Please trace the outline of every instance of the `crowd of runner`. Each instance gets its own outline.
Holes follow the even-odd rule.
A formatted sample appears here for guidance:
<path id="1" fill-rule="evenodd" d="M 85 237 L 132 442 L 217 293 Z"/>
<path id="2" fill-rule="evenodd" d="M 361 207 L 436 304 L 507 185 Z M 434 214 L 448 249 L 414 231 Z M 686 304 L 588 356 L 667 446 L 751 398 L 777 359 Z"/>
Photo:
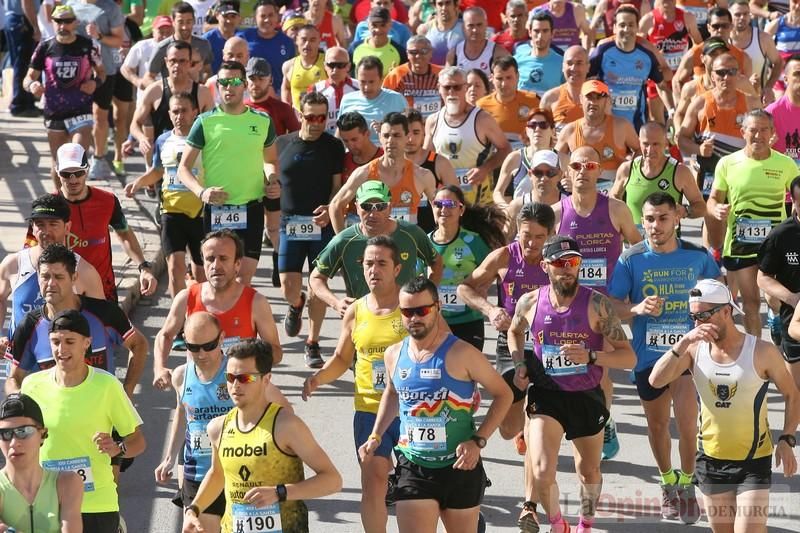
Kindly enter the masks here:
<path id="1" fill-rule="evenodd" d="M 353 448 L 360 458 L 362 531 L 384 533 L 392 504 L 400 532 L 485 532 L 480 506 L 492 472 L 480 455 L 497 430 L 524 458 L 519 531 L 591 532 L 603 483 L 602 466 L 620 453 L 610 369 L 623 370 L 639 395 L 659 485 L 640 489 L 660 497 L 662 518 L 692 525 L 704 517 L 714 533 L 766 532 L 773 463 L 787 477 L 796 473 L 795 434 L 800 416 L 800 76 L 800 0 L 653 0 L 578 2 L 563 0 L 307 0 L 153 0 L 4 0 L 0 12 L 12 78 L 11 116 L 42 117 L 52 157 L 52 191 L 30 205 L 27 242 L 0 262 L 0 347 L 10 362 L 0 417 L 0 531 L 117 533 L 124 530 L 116 488 L 146 444 L 132 394 L 175 394 L 175 408 L 155 482 L 180 481 L 174 503 L 183 508 L 183 531 L 238 533 L 313 531 L 304 501 L 339 492 L 343 480 L 335 464 L 271 378 L 274 366 L 297 355 L 282 347 L 278 332 L 305 339 L 303 401 L 351 371 L 354 383 Z M 157 336 L 149 341 L 118 306 L 112 261 L 111 230 L 138 271 L 143 296 L 162 290 L 116 195 L 90 182 L 124 175 L 126 194 L 156 197 L 171 308 Z M 563 516 L 556 472 L 563 439 L 570 441 L 580 490 L 580 516 Z M 275 317 L 267 298 L 250 285 L 264 254 L 272 280 L 289 306 L 285 316 Z M 325 353 L 318 342 L 325 318 L 341 322 L 334 353 Z M 767 421 L 770 382 L 784 423 L 774 437 Z M 683 239 L 680 224 L 690 218 L 702 224 L 702 239 Z M 124 163 L 136 151 L 146 159 L 146 171 L 133 175 Z M 153 350 L 153 383 L 139 383 Z M 672 416 L 678 436 L 678 464 L 672 463 Z M 771 341 L 761 340 L 763 306 Z M 338 273 L 344 280 L 344 293 L 329 286 Z M 497 336 L 495 353 L 484 352 L 486 339 Z"/>

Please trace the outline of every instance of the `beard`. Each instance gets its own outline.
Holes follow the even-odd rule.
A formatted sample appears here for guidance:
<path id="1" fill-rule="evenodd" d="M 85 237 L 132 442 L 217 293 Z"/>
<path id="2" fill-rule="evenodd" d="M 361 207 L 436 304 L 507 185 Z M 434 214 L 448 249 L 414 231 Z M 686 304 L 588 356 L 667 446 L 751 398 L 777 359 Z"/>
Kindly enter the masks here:
<path id="1" fill-rule="evenodd" d="M 427 326 L 421 323 L 415 323 L 414 325 L 406 328 L 409 334 L 412 338 L 416 340 L 420 340 L 424 339 L 429 335 L 432 330 L 433 326 Z"/>
<path id="2" fill-rule="evenodd" d="M 554 290 L 557 295 L 561 297 L 571 297 L 575 295 L 579 286 L 576 278 L 571 281 L 566 282 L 558 281 L 552 281 L 551 283 Z"/>

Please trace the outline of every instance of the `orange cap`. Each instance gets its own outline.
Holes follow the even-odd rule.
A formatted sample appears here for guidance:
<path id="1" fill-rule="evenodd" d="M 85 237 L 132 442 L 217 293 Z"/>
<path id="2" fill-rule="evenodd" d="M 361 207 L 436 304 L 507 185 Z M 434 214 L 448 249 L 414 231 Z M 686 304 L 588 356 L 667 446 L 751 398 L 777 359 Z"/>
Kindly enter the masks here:
<path id="1" fill-rule="evenodd" d="M 601 81 L 597 80 L 586 80 L 582 86 L 581 93 L 582 96 L 585 96 L 591 93 L 596 93 L 608 95 L 609 93 L 609 89 L 607 85 Z"/>

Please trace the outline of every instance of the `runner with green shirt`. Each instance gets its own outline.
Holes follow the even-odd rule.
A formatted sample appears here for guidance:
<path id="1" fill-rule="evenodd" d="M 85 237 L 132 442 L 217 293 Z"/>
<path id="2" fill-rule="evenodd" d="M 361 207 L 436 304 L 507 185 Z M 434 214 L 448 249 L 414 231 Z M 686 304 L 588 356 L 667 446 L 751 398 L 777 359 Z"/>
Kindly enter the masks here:
<path id="1" fill-rule="evenodd" d="M 473 206 L 466 204 L 464 194 L 457 185 L 447 185 L 438 191 L 432 202 L 434 219 L 438 227 L 428 235 L 435 250 L 443 258 L 444 268 L 441 282 L 438 287 L 443 316 L 453 334 L 482 351 L 484 343 L 484 319 L 482 313 L 466 305 L 456 292 L 458 286 L 481 264 L 492 249 L 496 249 L 505 245 L 503 228 L 504 218 L 501 212 L 490 206 Z"/>
<path id="2" fill-rule="evenodd" d="M 760 109 L 747 112 L 742 125 L 741 132 L 745 142 L 744 148 L 721 158 L 716 167 L 714 180 L 707 204 L 708 214 L 727 225 L 721 262 L 727 271 L 727 281 L 732 291 L 740 291 L 744 313 L 743 324 L 747 333 L 761 337 L 760 292 L 757 283 L 758 261 L 757 252 L 772 229 L 782 221 L 785 215 L 784 201 L 792 179 L 798 175 L 798 168 L 794 160 L 772 149 L 770 140 L 776 135 L 772 114 Z M 720 242 L 711 242 L 712 247 L 719 248 Z"/>
<path id="3" fill-rule="evenodd" d="M 131 458 L 143 453 L 146 443 L 141 428 L 142 420 L 119 382 L 114 375 L 87 365 L 83 356 L 91 344 L 89 324 L 80 312 L 72 309 L 57 313 L 50 325 L 50 342 L 56 364 L 53 368 L 30 375 L 22 384 L 22 392 L 35 400 L 41 406 L 49 436 L 41 447 L 41 463 L 46 470 L 74 471 L 82 478 L 84 494 L 81 508 L 84 531 L 94 533 L 118 533 L 120 522 L 118 497 L 111 464 L 112 457 Z M 118 441 L 111 439 L 112 428 L 125 437 Z"/>
<path id="4" fill-rule="evenodd" d="M 178 176 L 185 186 L 204 202 L 204 228 L 206 232 L 227 229 L 235 231 L 243 240 L 245 247 L 239 278 L 243 284 L 249 285 L 254 274 L 261 254 L 265 213 L 264 194 L 279 191 L 275 126 L 268 115 L 246 106 L 243 101 L 246 77 L 245 67 L 240 62 L 224 61 L 216 78 L 222 103 L 211 111 L 201 114 L 194 123 L 186 140 L 186 147 L 178 169 Z M 202 184 L 192 171 L 197 156 L 202 156 L 202 165 L 205 171 Z"/>

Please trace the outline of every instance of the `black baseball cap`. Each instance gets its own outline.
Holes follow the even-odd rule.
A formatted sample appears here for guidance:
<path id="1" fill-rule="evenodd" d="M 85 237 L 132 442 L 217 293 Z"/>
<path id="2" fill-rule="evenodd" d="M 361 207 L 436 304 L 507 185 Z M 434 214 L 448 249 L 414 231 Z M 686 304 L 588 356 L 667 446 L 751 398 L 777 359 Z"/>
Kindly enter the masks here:
<path id="1" fill-rule="evenodd" d="M 71 213 L 69 205 L 63 196 L 52 194 L 45 194 L 33 200 L 30 214 L 26 220 L 43 219 L 59 219 L 65 222 L 69 222 Z"/>
<path id="2" fill-rule="evenodd" d="M 25 417 L 33 419 L 39 426 L 44 427 L 44 422 L 41 409 L 36 401 L 29 396 L 21 393 L 15 393 L 9 395 L 0 406 L 0 420 L 3 420 L 14 417 Z"/>
<path id="3" fill-rule="evenodd" d="M 90 337 L 91 335 L 89 323 L 79 310 L 69 309 L 58 312 L 52 320 L 49 329 L 49 333 L 60 331 L 69 331 L 77 333 L 85 337 Z"/>
<path id="4" fill-rule="evenodd" d="M 572 238 L 565 236 L 556 236 L 553 240 L 549 241 L 544 248 L 543 253 L 543 257 L 545 261 L 551 261 L 559 259 L 566 256 L 575 256 L 582 257 L 578 243 Z"/>

